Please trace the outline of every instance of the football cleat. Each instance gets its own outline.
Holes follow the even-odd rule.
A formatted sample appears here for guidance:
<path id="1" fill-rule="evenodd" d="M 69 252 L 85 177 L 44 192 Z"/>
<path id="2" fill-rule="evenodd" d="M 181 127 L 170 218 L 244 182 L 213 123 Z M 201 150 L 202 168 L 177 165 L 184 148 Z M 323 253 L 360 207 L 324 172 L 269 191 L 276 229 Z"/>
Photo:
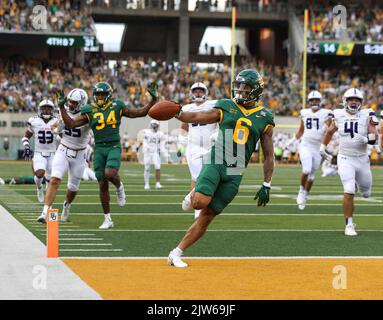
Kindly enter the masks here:
<path id="1" fill-rule="evenodd" d="M 156 182 L 155 187 L 156 189 L 160 189 L 164 187 L 159 183 L 161 182 Z"/>
<path id="2" fill-rule="evenodd" d="M 350 236 L 357 236 L 357 232 L 355 230 L 356 224 L 352 223 L 354 224 L 350 224 L 346 225 L 345 230 L 345 235 Z"/>
<path id="3" fill-rule="evenodd" d="M 0 178 L 0 185 L 4 185 L 5 183 L 4 179 Z"/>
<path id="4" fill-rule="evenodd" d="M 103 223 L 99 228 L 100 229 L 104 230 L 109 229 L 114 227 L 114 224 L 112 220 L 106 219 L 105 219 Z"/>
<path id="5" fill-rule="evenodd" d="M 188 267 L 188 264 L 182 261 L 181 257 L 173 252 L 175 251 L 173 250 L 169 253 L 168 260 L 168 265 L 177 267 L 181 268 Z"/>
<path id="6" fill-rule="evenodd" d="M 120 188 L 116 189 L 117 199 L 118 205 L 120 206 L 124 206 L 126 202 L 126 198 L 123 184 L 121 181 Z"/>
<path id="7" fill-rule="evenodd" d="M 150 190 L 150 187 L 147 183 L 144 188 L 146 190 Z"/>
<path id="8" fill-rule="evenodd" d="M 46 215 L 43 213 L 45 212 L 41 213 L 42 214 L 38 217 L 37 222 L 44 224 L 46 223 Z"/>
<path id="9" fill-rule="evenodd" d="M 38 200 L 40 203 L 44 202 L 44 190 L 42 184 L 39 189 L 38 187 L 37 190 L 37 196 Z"/>
<path id="10" fill-rule="evenodd" d="M 298 206 L 299 209 L 302 210 L 304 209 L 306 204 L 307 198 L 307 194 L 304 190 L 300 190 L 298 194 L 296 202 L 297 202 Z"/>
<path id="11" fill-rule="evenodd" d="M 66 200 L 63 205 L 63 209 L 61 215 L 61 222 L 68 222 L 69 220 L 70 211 L 70 207 L 65 205 L 66 204 Z"/>

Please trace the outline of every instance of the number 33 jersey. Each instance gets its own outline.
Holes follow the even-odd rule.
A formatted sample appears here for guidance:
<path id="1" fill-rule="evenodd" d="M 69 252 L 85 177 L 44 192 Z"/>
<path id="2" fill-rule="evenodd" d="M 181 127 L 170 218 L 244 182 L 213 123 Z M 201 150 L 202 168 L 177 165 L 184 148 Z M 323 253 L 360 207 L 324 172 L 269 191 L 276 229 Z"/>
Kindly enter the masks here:
<path id="1" fill-rule="evenodd" d="M 335 109 L 334 112 L 334 120 L 339 132 L 339 154 L 347 156 L 360 156 L 367 155 L 367 145 L 359 140 L 355 139 L 354 138 L 357 133 L 367 138 L 368 131 L 368 127 L 370 116 L 375 114 L 372 109 L 363 109 L 355 114 L 350 114 L 344 109 Z"/>
<path id="2" fill-rule="evenodd" d="M 94 103 L 84 106 L 81 110 L 81 114 L 86 116 L 88 118 L 89 124 L 94 134 L 95 143 L 120 143 L 120 138 L 119 129 L 121 122 L 122 112 L 125 105 L 123 101 L 116 99 L 111 99 L 103 108 L 99 107 Z"/>
<path id="3" fill-rule="evenodd" d="M 301 109 L 300 116 L 303 122 L 304 128 L 304 132 L 302 138 L 302 142 L 307 145 L 310 145 L 314 147 L 319 149 L 322 139 L 327 129 L 325 123 L 328 119 L 333 117 L 333 113 L 332 110 L 326 109 L 320 109 L 314 113 L 310 107 L 306 109 Z"/>
<path id="4" fill-rule="evenodd" d="M 53 132 L 51 126 L 57 121 L 57 117 L 53 117 L 46 123 L 40 116 L 34 116 L 28 119 L 27 126 L 27 130 L 34 135 L 34 151 L 37 152 L 48 153 L 56 151 L 56 140 Z"/>

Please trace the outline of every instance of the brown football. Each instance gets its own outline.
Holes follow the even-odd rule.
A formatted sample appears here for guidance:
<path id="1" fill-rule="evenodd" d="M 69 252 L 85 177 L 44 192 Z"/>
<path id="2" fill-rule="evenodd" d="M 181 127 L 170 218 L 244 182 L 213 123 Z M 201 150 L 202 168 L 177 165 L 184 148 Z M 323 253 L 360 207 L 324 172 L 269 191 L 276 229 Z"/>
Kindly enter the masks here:
<path id="1" fill-rule="evenodd" d="M 162 121 L 171 119 L 172 118 L 179 112 L 181 107 L 178 103 L 171 101 L 160 101 L 153 105 L 150 109 L 148 113 L 151 118 L 158 120 L 162 120 Z"/>

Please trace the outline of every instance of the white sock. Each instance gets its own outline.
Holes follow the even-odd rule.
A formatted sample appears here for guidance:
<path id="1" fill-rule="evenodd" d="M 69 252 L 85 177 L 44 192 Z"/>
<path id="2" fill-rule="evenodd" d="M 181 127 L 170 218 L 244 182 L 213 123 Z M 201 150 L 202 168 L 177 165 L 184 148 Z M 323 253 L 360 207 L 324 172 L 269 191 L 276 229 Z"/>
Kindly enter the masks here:
<path id="1" fill-rule="evenodd" d="M 199 217 L 201 210 L 195 210 L 194 213 L 195 220 L 196 219 Z"/>
<path id="2" fill-rule="evenodd" d="M 40 189 L 42 185 L 43 178 L 39 178 L 36 176 L 34 176 L 34 180 L 37 187 L 38 188 Z"/>
<path id="3" fill-rule="evenodd" d="M 121 181 L 120 183 L 120 187 L 118 188 L 117 189 L 121 191 L 123 189 L 123 185 Z"/>
<path id="4" fill-rule="evenodd" d="M 195 189 L 194 187 L 185 197 L 186 199 L 187 197 L 190 201 L 192 193 L 194 193 Z"/>
<path id="5" fill-rule="evenodd" d="M 150 168 L 148 169 L 145 168 L 144 173 L 144 177 L 145 185 L 149 185 L 150 177 Z"/>
<path id="6" fill-rule="evenodd" d="M 178 256 L 182 256 L 183 252 L 183 250 L 182 250 L 178 247 L 177 247 L 173 250 L 173 254 L 174 253 Z"/>
<path id="7" fill-rule="evenodd" d="M 109 213 L 104 215 L 105 219 L 105 220 L 112 221 L 111 216 L 111 214 Z"/>
<path id="8" fill-rule="evenodd" d="M 346 218 L 347 224 L 348 225 L 352 225 L 353 224 L 353 220 L 352 217 L 348 217 L 350 218 Z"/>
<path id="9" fill-rule="evenodd" d="M 300 186 L 300 191 L 299 189 L 300 192 L 305 190 L 304 189 L 304 188 L 301 184 Z"/>
<path id="10" fill-rule="evenodd" d="M 44 205 L 43 210 L 43 212 L 46 216 L 48 213 L 48 209 L 51 207 L 47 205 Z"/>

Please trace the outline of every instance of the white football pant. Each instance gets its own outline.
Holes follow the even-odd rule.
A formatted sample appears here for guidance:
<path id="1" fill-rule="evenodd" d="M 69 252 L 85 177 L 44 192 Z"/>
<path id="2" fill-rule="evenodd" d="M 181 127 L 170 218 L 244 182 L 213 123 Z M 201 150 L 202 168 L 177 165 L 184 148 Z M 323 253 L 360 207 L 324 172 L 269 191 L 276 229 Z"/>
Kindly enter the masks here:
<path id="1" fill-rule="evenodd" d="M 61 180 L 68 170 L 68 185 L 67 183 L 68 190 L 75 192 L 78 191 L 83 174 L 85 169 L 88 165 L 86 161 L 86 149 L 77 151 L 74 151 L 63 146 L 64 145 L 59 145 L 53 160 L 52 167 L 52 177 L 55 177 Z"/>
<path id="2" fill-rule="evenodd" d="M 341 155 L 339 154 L 337 159 L 338 161 L 338 173 L 341 179 L 344 189 L 344 193 L 355 194 L 356 190 L 356 183 L 358 184 L 359 190 L 363 197 L 369 197 L 371 193 L 372 180 L 372 176 L 370 168 L 370 161 L 367 155 L 359 157 L 352 157 Z"/>

